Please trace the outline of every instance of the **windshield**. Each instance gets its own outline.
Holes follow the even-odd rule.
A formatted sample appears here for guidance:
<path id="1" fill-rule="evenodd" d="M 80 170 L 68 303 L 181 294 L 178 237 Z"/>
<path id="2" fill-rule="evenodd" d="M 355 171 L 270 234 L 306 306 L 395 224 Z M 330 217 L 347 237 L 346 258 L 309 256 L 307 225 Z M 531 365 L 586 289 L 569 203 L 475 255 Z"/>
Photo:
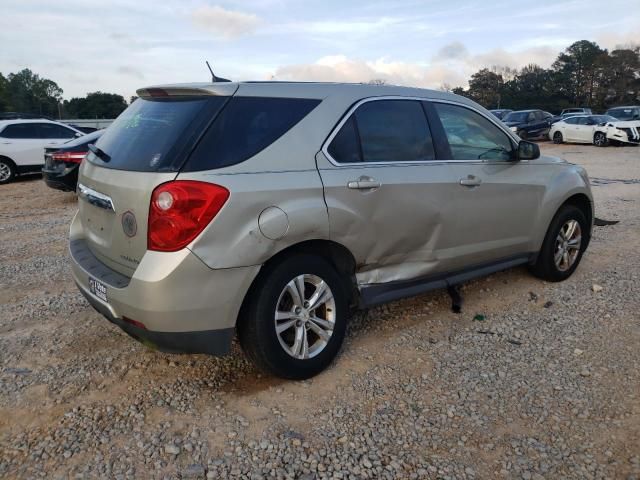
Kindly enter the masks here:
<path id="1" fill-rule="evenodd" d="M 590 117 L 597 123 L 602 123 L 615 122 L 618 120 L 617 119 L 609 115 L 597 115 Z"/>
<path id="2" fill-rule="evenodd" d="M 218 113 L 228 97 L 184 97 L 140 98 L 133 102 L 108 128 L 96 143 L 97 147 L 110 157 L 109 161 L 105 162 L 92 153 L 87 158 L 92 162 L 107 168 L 135 171 L 178 171 L 187 154 L 204 130 L 209 122 Z"/>
<path id="3" fill-rule="evenodd" d="M 506 122 L 526 122 L 529 114 L 529 112 L 512 112 L 508 114 L 502 119 Z"/>
<path id="4" fill-rule="evenodd" d="M 614 117 L 618 120 L 632 120 L 636 118 L 640 118 L 640 109 L 635 110 L 631 108 L 623 108 L 619 109 L 614 109 L 609 111 L 608 114 Z"/>

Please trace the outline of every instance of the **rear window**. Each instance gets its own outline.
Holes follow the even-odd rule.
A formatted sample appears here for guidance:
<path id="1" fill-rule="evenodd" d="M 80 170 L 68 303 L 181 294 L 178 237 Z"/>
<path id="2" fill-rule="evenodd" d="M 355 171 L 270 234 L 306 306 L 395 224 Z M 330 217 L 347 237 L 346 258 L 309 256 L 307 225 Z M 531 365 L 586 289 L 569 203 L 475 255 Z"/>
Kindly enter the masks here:
<path id="1" fill-rule="evenodd" d="M 88 155 L 89 160 L 107 168 L 135 171 L 177 171 L 211 119 L 215 117 L 229 97 L 206 96 L 208 97 L 165 97 L 148 99 L 140 98 L 130 105 L 108 128 L 95 145 L 111 158 L 107 163 L 92 154 Z"/>
<path id="2" fill-rule="evenodd" d="M 208 129 L 184 167 L 184 171 L 195 171 L 215 169 L 240 163 L 252 157 L 272 144 L 293 127 L 307 115 L 319 104 L 321 100 L 311 99 L 252 97 L 233 97 L 222 110 L 214 122 Z"/>

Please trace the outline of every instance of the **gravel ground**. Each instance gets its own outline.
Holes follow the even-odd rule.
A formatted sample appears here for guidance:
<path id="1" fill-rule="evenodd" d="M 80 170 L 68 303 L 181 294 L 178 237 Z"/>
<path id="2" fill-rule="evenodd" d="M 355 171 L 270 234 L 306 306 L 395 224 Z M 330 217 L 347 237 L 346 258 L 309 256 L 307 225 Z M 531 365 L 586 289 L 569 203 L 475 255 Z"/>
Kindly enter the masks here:
<path id="1" fill-rule="evenodd" d="M 364 312 L 353 318 L 344 350 L 333 367 L 311 381 L 287 382 L 262 376 L 247 362 L 236 345 L 230 357 L 182 356 L 156 353 L 135 342 L 94 312 L 74 288 L 66 258 L 66 231 L 75 210 L 75 196 L 48 189 L 38 177 L 0 187 L 0 478 L 331 478 L 340 479 L 565 478 L 640 479 L 640 149 L 541 144 L 543 151 L 585 165 L 593 179 L 597 216 L 621 221 L 618 225 L 596 228 L 592 242 L 575 276 L 561 284 L 548 284 L 528 276 L 526 269 L 516 269 L 470 283 L 463 288 L 465 301 L 461 315 L 452 314 L 446 292 L 438 291 Z"/>

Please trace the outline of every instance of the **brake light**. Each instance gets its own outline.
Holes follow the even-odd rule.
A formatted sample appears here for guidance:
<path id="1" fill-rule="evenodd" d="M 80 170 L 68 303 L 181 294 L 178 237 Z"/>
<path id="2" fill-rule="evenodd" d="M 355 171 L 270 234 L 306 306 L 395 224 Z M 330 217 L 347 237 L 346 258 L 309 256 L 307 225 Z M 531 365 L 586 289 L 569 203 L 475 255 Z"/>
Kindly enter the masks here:
<path id="1" fill-rule="evenodd" d="M 148 249 L 167 252 L 180 250 L 190 243 L 211 221 L 218 213 L 229 197 L 229 191 L 221 186 L 204 182 L 185 180 L 176 180 L 159 186 L 152 192 L 148 223 Z"/>
<path id="2" fill-rule="evenodd" d="M 65 162 L 74 163 L 81 163 L 84 158 L 87 154 L 87 150 L 83 152 L 61 152 L 53 153 L 52 156 L 53 161 Z"/>

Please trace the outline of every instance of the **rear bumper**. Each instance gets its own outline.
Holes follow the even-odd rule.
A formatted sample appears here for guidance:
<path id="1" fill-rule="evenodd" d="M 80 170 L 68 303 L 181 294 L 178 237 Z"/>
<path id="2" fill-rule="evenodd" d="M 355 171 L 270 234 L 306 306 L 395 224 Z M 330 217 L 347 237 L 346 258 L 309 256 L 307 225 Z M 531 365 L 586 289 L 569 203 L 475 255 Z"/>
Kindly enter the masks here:
<path id="1" fill-rule="evenodd" d="M 204 353 L 212 355 L 226 355 L 229 351 L 235 328 L 230 328 L 214 330 L 187 332 L 164 332 L 150 331 L 136 326 L 127 322 L 120 318 L 114 317 L 110 309 L 79 285 L 78 286 L 80 291 L 91 305 L 108 320 L 116 325 L 133 338 L 151 348 L 168 353 Z"/>
<path id="2" fill-rule="evenodd" d="M 109 268 L 92 253 L 83 239 L 72 234 L 77 227 L 77 218 L 73 221 L 70 251 L 72 274 L 79 289 L 95 309 L 132 336 L 163 351 L 177 352 L 222 354 L 227 352 L 239 312 L 246 293 L 258 272 L 259 266 L 222 269 L 211 269 L 187 249 L 175 253 L 155 252 L 150 251 L 145 254 L 132 277 L 125 276 Z M 92 293 L 89 284 L 90 277 L 99 281 L 107 287 L 106 302 Z M 144 327 L 136 326 L 140 322 Z"/>
<path id="3" fill-rule="evenodd" d="M 52 188 L 64 191 L 75 191 L 77 186 L 78 176 L 78 165 L 72 168 L 66 168 L 62 170 L 55 170 L 44 168 L 42 170 L 43 178 L 46 184 L 51 188 Z"/>

